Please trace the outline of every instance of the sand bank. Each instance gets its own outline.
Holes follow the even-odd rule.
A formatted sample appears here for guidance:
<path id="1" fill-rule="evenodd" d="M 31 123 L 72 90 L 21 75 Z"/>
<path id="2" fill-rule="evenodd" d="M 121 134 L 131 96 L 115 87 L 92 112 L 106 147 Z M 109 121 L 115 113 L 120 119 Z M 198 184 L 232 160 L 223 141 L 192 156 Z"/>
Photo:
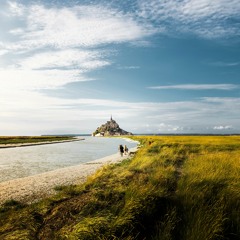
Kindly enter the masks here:
<path id="1" fill-rule="evenodd" d="M 84 140 L 84 138 L 75 138 L 77 139 L 66 140 L 54 141 L 38 142 L 28 143 L 24 143 L 8 144 L 0 144 L 0 148 L 11 148 L 22 147 L 33 146 L 42 145 L 51 144 L 62 143 L 71 142 Z"/>
<path id="2" fill-rule="evenodd" d="M 14 199 L 14 200 L 26 203 L 30 203 L 35 202 L 41 199 L 51 195 L 55 193 L 54 187 L 62 185 L 66 185 L 77 184 L 84 182 L 88 176 L 93 174 L 99 168 L 106 164 L 115 163 L 119 162 L 129 157 L 130 156 L 124 155 L 122 158 L 119 153 L 117 153 L 106 157 L 82 164 L 74 166 L 63 168 L 32 176 L 12 180 L 0 183 L 0 205 L 1 205 L 8 200 Z M 130 152 L 134 152 L 137 151 L 137 147 L 130 149 Z"/>

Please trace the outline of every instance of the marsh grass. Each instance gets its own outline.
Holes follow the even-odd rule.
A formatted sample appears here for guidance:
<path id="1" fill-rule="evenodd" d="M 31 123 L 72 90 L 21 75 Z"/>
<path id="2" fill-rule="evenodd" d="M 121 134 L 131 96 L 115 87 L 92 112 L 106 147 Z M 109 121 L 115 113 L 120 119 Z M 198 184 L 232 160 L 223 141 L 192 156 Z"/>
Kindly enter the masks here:
<path id="1" fill-rule="evenodd" d="M 215 152 L 213 152 L 211 147 L 210 153 L 205 150 L 201 152 L 201 155 L 192 155 L 185 164 L 184 169 L 184 175 L 179 182 L 178 192 L 177 194 L 182 201 L 185 212 L 185 222 L 188 223 L 188 227 L 183 232 L 183 239 L 239 239 L 240 237 L 240 184 L 239 178 L 240 174 L 240 151 L 236 150 L 229 153 L 229 149 L 225 147 L 225 151 L 218 151 L 221 146 L 215 146 Z"/>
<path id="2" fill-rule="evenodd" d="M 56 187 L 57 193 L 54 197 L 29 206 L 12 201 L 5 204 L 0 212 L 0 239 L 46 239 L 127 240 L 143 239 L 158 240 L 170 240 L 240 239 L 240 183 L 239 179 L 240 171 L 240 137 L 196 137 L 192 136 L 184 137 L 140 137 L 134 137 L 142 146 L 134 157 L 118 164 L 105 166 L 87 180 L 86 184 Z"/>

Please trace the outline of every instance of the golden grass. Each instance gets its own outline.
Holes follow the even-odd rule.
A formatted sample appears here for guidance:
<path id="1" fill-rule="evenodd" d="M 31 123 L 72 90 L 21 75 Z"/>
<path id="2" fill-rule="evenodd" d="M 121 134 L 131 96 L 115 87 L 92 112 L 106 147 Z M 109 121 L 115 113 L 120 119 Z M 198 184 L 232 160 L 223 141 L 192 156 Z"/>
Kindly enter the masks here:
<path id="1" fill-rule="evenodd" d="M 25 206 L 10 200 L 0 211 L 0 239 L 72 239 L 131 240 L 135 239 L 166 240 L 176 239 L 180 240 L 231 239 L 240 239 L 240 158 L 240 137 L 236 136 L 177 136 L 171 137 L 149 136 L 132 137 L 139 141 L 142 146 L 134 158 L 125 160 L 122 163 L 105 167 L 89 178 L 87 182 L 83 185 L 67 187 L 58 186 L 59 194 L 52 198 L 30 206 Z"/>

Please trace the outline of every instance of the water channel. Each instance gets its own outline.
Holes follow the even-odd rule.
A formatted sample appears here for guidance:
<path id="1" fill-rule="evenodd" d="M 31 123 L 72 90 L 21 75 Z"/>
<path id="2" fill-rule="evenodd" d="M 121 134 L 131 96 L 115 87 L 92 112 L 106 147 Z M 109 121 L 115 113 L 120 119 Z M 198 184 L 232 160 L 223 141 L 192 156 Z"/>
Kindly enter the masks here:
<path id="1" fill-rule="evenodd" d="M 100 138 L 88 136 L 83 136 L 84 140 L 81 141 L 53 144 L 22 147 L 12 148 L 0 149 L 0 182 L 8 181 L 8 180 L 25 177 L 57 169 L 76 165 L 87 162 L 117 153 L 119 144 L 126 145 L 130 148 L 137 146 L 137 142 L 123 138 Z"/>

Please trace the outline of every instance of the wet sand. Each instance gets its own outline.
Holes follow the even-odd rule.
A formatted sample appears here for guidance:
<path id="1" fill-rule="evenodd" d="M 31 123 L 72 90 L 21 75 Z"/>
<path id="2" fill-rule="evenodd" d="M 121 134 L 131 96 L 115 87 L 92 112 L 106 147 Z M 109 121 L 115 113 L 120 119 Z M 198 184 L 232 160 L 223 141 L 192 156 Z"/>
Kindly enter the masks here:
<path id="1" fill-rule="evenodd" d="M 124 159 L 129 158 L 129 156 L 124 154 L 122 158 L 119 153 L 117 153 L 106 157 L 82 164 L 74 166 L 59 169 L 32 176 L 16 179 L 0 183 L 0 205 L 9 200 L 14 200 L 19 201 L 25 203 L 32 203 L 38 201 L 43 198 L 47 197 L 56 193 L 57 192 L 53 189 L 57 186 L 76 184 L 80 184 L 86 181 L 87 177 L 91 175 L 104 165 L 108 164 L 121 162 Z M 130 152 L 137 152 L 137 147 L 130 149 Z"/>

